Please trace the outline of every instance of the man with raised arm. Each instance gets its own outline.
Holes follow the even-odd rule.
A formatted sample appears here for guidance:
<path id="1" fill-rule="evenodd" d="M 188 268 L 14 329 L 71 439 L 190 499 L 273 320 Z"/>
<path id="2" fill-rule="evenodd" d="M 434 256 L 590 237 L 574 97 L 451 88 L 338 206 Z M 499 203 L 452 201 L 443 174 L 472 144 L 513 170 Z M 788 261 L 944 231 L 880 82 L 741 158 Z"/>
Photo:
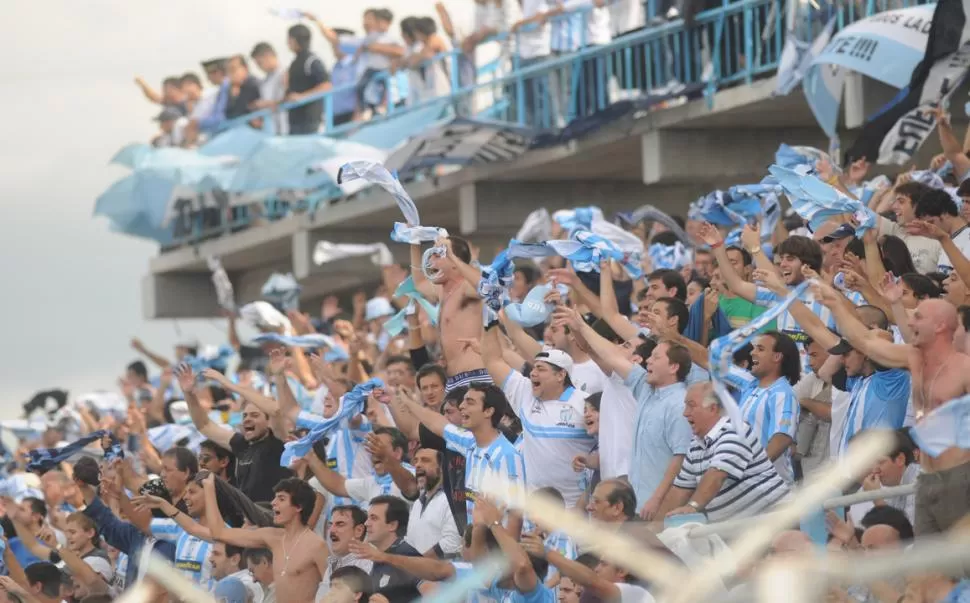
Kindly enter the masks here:
<path id="1" fill-rule="evenodd" d="M 429 281 L 424 273 L 421 247 L 418 243 L 411 246 L 411 274 L 416 287 L 421 294 L 430 301 L 439 301 L 441 307 L 439 320 L 440 340 L 448 377 L 446 391 L 477 381 L 489 381 L 489 375 L 479 354 L 461 341 L 465 339 L 481 339 L 482 302 L 476 289 L 480 274 L 479 270 L 470 265 L 472 260 L 470 244 L 460 237 L 450 236 L 439 240 L 435 244 L 447 250 L 445 254 L 432 256 L 429 264 L 434 272 L 434 281 Z"/>
<path id="2" fill-rule="evenodd" d="M 274 583 L 278 600 L 290 603 L 308 603 L 314 601 L 322 576 L 326 573 L 329 554 L 326 543 L 307 524 L 312 514 L 316 498 L 314 491 L 307 483 L 295 478 L 287 478 L 275 485 L 272 506 L 276 527 L 269 528 L 241 529 L 227 527 L 218 508 L 216 497 L 214 475 L 208 474 L 203 481 L 206 502 L 208 526 L 215 540 L 246 548 L 267 548 L 272 552 L 273 560 Z"/>
<path id="3" fill-rule="evenodd" d="M 270 416 L 251 401 L 264 396 L 249 388 L 234 386 L 244 397 L 243 408 L 242 434 L 225 425 L 220 425 L 213 422 L 195 394 L 196 378 L 190 366 L 183 364 L 178 367 L 176 373 L 195 427 L 207 438 L 223 448 L 234 453 L 237 457 L 236 472 L 237 485 L 244 494 L 255 502 L 266 502 L 274 499 L 272 487 L 280 480 L 290 476 L 291 472 L 280 465 L 280 458 L 284 448 L 283 443 L 269 427 Z"/>
<path id="4" fill-rule="evenodd" d="M 525 488 L 525 469 L 521 455 L 498 429 L 501 418 L 508 404 L 502 391 L 494 384 L 473 383 L 468 389 L 459 407 L 462 426 L 458 427 L 452 424 L 442 415 L 429 409 L 410 397 L 399 395 L 398 399 L 405 404 L 407 409 L 428 429 L 445 440 L 447 448 L 466 457 L 465 472 L 467 524 L 471 525 L 476 498 L 481 492 L 482 479 L 488 472 L 494 472 L 508 479 L 513 484 Z"/>
<path id="5" fill-rule="evenodd" d="M 913 314 L 908 325 L 913 334 L 910 344 L 896 344 L 882 338 L 859 321 L 851 310 L 843 306 L 837 292 L 825 283 L 816 286 L 816 298 L 832 310 L 841 333 L 855 349 L 862 351 L 871 360 L 885 367 L 910 368 L 913 404 L 917 422 L 927 413 L 953 399 L 970 393 L 970 356 L 956 351 L 954 337 L 958 324 L 957 310 L 952 304 L 940 299 L 930 299 L 920 302 Z M 936 457 L 924 453 L 919 460 L 924 472 L 917 479 L 915 528 L 917 535 L 946 531 L 970 510 L 970 501 L 963 486 L 970 477 L 970 451 L 954 447 L 946 450 Z"/>

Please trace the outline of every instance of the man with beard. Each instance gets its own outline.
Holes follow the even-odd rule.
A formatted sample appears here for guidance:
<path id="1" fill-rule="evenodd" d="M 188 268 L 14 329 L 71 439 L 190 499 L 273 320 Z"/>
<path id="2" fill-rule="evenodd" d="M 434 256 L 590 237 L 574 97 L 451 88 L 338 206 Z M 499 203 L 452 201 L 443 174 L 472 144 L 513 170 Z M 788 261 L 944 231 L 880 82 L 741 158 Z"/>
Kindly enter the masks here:
<path id="1" fill-rule="evenodd" d="M 429 448 L 423 448 L 416 451 L 414 458 L 415 473 L 420 493 L 418 498 L 411 507 L 406 538 L 407 542 L 427 557 L 445 558 L 458 555 L 461 551 L 462 539 L 449 507 L 447 498 L 441 486 L 441 475 L 440 452 Z"/>
<path id="2" fill-rule="evenodd" d="M 323 577 L 317 596 L 318 601 L 330 589 L 332 576 L 339 569 L 352 566 L 357 567 L 369 574 L 373 566 L 373 561 L 362 558 L 351 551 L 351 542 L 363 542 L 366 532 L 365 524 L 368 515 L 359 507 L 352 505 L 340 505 L 333 508 L 329 528 L 329 535 L 330 555 L 326 572 Z"/>

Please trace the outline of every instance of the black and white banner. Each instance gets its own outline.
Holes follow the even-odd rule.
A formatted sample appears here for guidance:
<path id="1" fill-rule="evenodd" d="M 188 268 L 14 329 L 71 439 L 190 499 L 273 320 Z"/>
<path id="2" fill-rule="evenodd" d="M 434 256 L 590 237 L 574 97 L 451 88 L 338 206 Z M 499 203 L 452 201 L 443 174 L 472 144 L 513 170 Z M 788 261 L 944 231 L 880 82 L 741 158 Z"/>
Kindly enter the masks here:
<path id="1" fill-rule="evenodd" d="M 970 0 L 940 0 L 934 12 L 923 59 L 913 70 L 909 85 L 867 123 L 847 155 L 851 159 L 866 157 L 881 164 L 903 164 L 909 162 L 937 125 L 929 111 L 941 102 L 945 102 L 967 75 L 970 64 Z"/>
<path id="2" fill-rule="evenodd" d="M 502 122 L 493 122 L 463 118 L 456 118 L 444 124 L 438 125 L 412 138 L 401 147 L 392 152 L 385 162 L 385 168 L 401 173 L 443 165 L 453 165 L 462 166 L 513 160 L 529 149 L 534 138 L 531 130 Z"/>

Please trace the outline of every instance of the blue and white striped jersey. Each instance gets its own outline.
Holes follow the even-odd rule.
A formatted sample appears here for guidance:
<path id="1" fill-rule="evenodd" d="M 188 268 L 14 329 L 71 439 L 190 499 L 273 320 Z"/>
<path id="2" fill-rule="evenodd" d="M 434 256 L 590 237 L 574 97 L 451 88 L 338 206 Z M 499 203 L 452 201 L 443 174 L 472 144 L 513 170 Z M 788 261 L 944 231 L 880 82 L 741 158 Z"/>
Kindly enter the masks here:
<path id="1" fill-rule="evenodd" d="M 187 577 L 206 590 L 211 590 L 213 583 L 211 575 L 212 568 L 209 560 L 211 549 L 210 543 L 191 535 L 183 530 L 176 543 L 175 567 Z"/>
<path id="2" fill-rule="evenodd" d="M 449 449 L 466 457 L 465 471 L 466 505 L 468 525 L 472 524 L 472 514 L 475 499 L 480 490 L 483 477 L 490 471 L 504 476 L 513 484 L 524 489 L 526 485 L 526 472 L 522 456 L 512 443 L 507 440 L 504 435 L 498 434 L 494 441 L 484 447 L 479 447 L 473 434 L 469 431 L 450 424 L 445 427 L 443 437 Z"/>
<path id="3" fill-rule="evenodd" d="M 790 383 L 783 376 L 767 387 L 761 387 L 758 378 L 740 367 L 732 366 L 725 378 L 727 383 L 741 392 L 740 405 L 742 416 L 747 424 L 751 426 L 761 446 L 767 449 L 767 445 L 773 435 L 780 433 L 788 435 L 794 440 L 796 436 L 800 409 L 798 400 Z M 777 472 L 788 484 L 794 483 L 794 475 L 791 463 L 791 453 L 789 448 L 774 461 Z"/>
<path id="4" fill-rule="evenodd" d="M 879 370 L 866 377 L 852 377 L 847 380 L 847 386 L 850 391 L 850 400 L 844 429 L 837 453 L 840 457 L 845 454 L 850 439 L 863 430 L 873 428 L 889 428 L 894 429 L 902 427 L 906 418 L 911 388 L 911 376 L 909 371 L 904 369 Z"/>

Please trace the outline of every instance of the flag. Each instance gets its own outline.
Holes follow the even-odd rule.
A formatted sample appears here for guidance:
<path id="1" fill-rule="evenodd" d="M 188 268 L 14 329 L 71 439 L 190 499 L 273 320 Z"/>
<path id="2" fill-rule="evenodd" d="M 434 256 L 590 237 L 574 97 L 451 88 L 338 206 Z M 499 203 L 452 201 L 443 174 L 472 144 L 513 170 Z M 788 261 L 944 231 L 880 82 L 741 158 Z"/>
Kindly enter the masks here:
<path id="1" fill-rule="evenodd" d="M 970 12 L 970 0 L 940 0 L 934 11 L 923 58 L 913 71 L 908 85 L 866 124 L 848 154 L 848 158 L 867 158 L 882 164 L 902 164 L 910 161 L 937 124 L 929 111 L 938 104 L 946 101 L 963 80 L 970 65 L 970 23 L 966 17 Z"/>
<path id="2" fill-rule="evenodd" d="M 910 430 L 911 435 L 921 452 L 925 453 L 932 457 L 936 457 L 949 448 L 955 447 L 965 449 L 970 449 L 970 394 L 956 399 L 951 400 L 929 413 Z"/>
<path id="3" fill-rule="evenodd" d="M 786 41 L 778 66 L 774 95 L 782 96 L 787 95 L 802 81 L 808 71 L 814 59 L 819 56 L 828 44 L 833 34 L 837 20 L 833 17 L 828 22 L 813 42 L 799 40 L 794 31 L 790 30 L 786 37 Z"/>

